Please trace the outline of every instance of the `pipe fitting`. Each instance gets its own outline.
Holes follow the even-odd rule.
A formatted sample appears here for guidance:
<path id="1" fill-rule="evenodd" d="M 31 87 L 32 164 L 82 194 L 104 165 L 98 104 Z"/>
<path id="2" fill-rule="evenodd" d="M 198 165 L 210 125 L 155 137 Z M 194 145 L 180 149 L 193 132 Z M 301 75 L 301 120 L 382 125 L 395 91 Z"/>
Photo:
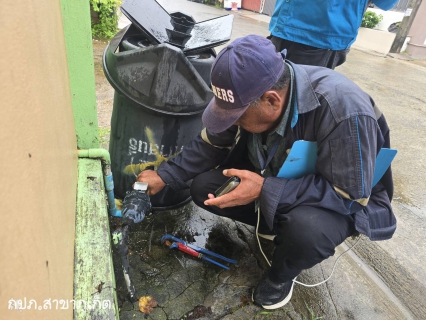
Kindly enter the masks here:
<path id="1" fill-rule="evenodd" d="M 109 152 L 105 149 L 99 148 L 98 149 L 94 149 L 78 150 L 78 157 L 80 158 L 84 158 L 101 159 L 105 164 L 110 165 L 111 164 L 111 160 Z"/>

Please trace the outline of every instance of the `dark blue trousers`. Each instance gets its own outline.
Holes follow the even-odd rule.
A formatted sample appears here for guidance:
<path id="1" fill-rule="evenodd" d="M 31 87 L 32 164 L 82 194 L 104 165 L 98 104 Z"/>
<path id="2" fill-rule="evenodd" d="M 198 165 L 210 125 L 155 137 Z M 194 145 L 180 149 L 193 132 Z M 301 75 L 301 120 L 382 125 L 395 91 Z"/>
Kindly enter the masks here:
<path id="1" fill-rule="evenodd" d="M 333 255 L 336 247 L 348 237 L 355 233 L 354 221 L 352 215 L 345 215 L 324 209 L 307 206 L 299 206 L 287 212 L 276 212 L 273 232 L 277 235 L 274 240 L 275 249 L 269 276 L 273 281 L 282 283 L 294 278 L 303 270 L 310 268 Z M 194 203 L 208 211 L 220 216 L 224 216 L 255 227 L 257 220 L 257 212 L 255 212 L 255 204 L 251 203 L 246 205 L 221 209 L 213 206 L 206 206 L 202 203 L 207 199 L 208 193 L 212 193 L 224 183 L 228 178 L 222 175 L 223 168 L 199 174 L 191 183 L 191 195 Z M 259 229 L 259 233 L 265 233 L 264 230 L 268 230 L 262 214 Z"/>

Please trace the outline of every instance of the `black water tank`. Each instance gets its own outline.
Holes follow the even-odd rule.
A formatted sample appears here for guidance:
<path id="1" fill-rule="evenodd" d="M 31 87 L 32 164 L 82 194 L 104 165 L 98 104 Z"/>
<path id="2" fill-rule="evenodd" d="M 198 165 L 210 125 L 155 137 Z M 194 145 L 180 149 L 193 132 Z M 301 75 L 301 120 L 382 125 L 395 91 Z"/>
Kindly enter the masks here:
<path id="1" fill-rule="evenodd" d="M 215 58 L 214 49 L 207 49 L 201 53 L 185 55 L 182 50 L 172 45 L 164 43 L 154 45 L 130 26 L 118 33 L 106 48 L 103 58 L 104 73 L 115 90 L 111 123 L 110 150 L 116 197 L 122 199 L 135 181 L 138 173 L 148 166 L 157 167 L 161 161 L 174 156 L 202 130 L 201 116 L 205 108 L 214 95 L 209 88 L 211 66 Z M 164 190 L 151 198 L 153 208 L 157 210 L 174 208 L 190 201 L 189 190 L 174 193 L 167 185 Z"/>

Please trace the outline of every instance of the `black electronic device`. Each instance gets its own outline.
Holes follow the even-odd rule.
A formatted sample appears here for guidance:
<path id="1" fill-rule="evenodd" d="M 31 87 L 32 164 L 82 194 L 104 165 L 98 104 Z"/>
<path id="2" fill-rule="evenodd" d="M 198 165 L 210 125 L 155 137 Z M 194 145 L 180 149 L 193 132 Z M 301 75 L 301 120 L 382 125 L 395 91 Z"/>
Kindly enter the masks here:
<path id="1" fill-rule="evenodd" d="M 229 179 L 220 187 L 215 191 L 215 197 L 219 197 L 233 190 L 238 186 L 240 182 L 240 178 L 234 176 Z"/>

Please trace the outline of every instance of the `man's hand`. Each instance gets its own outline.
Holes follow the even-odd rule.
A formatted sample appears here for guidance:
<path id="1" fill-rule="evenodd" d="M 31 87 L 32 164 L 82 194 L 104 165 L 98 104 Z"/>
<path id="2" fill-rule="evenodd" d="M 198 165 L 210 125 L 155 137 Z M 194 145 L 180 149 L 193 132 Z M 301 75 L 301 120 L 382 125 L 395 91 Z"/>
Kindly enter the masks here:
<path id="1" fill-rule="evenodd" d="M 222 208 L 244 205 L 250 203 L 254 201 L 260 197 L 262 187 L 264 182 L 264 178 L 257 174 L 253 172 L 246 170 L 229 169 L 223 171 L 223 174 L 228 177 L 235 176 L 239 177 L 241 180 L 240 184 L 232 191 L 224 195 L 217 198 L 212 194 L 208 194 L 209 199 L 204 202 L 205 205 L 209 205 L 216 206 Z"/>
<path id="2" fill-rule="evenodd" d="M 137 177 L 137 182 L 144 182 L 148 183 L 148 187 L 147 194 L 150 196 L 154 195 L 162 190 L 165 186 L 166 185 L 156 171 L 150 170 L 143 170 Z"/>

